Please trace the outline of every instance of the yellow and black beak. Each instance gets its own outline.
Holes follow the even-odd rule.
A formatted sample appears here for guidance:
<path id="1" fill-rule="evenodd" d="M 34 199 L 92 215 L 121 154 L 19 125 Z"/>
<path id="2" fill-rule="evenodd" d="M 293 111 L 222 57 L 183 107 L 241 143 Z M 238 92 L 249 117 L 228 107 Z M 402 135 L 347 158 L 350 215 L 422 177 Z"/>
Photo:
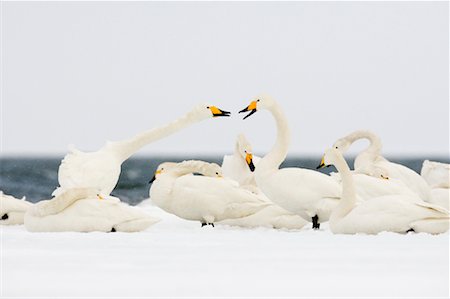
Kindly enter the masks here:
<path id="1" fill-rule="evenodd" d="M 250 113 L 248 114 L 243 118 L 244 120 L 256 112 L 257 112 L 257 103 L 256 101 L 252 101 L 248 106 L 240 111 L 238 112 L 241 113 L 250 111 Z"/>
<path id="2" fill-rule="evenodd" d="M 324 157 L 323 156 L 320 164 L 320 165 L 316 167 L 316 169 L 320 169 L 324 167 L 328 167 L 330 165 L 326 166 L 328 165 L 325 165 L 324 161 Z"/>
<path id="3" fill-rule="evenodd" d="M 149 182 L 149 184 L 152 184 L 156 179 L 156 175 L 161 173 L 161 170 L 157 170 L 152 178 Z"/>
<path id="4" fill-rule="evenodd" d="M 248 153 L 247 152 L 245 160 L 249 167 L 252 173 L 253 171 L 254 173 L 255 167 L 253 163 L 252 154 Z"/>
<path id="5" fill-rule="evenodd" d="M 229 117 L 231 113 L 227 111 L 222 110 L 218 108 L 215 106 L 209 106 L 208 108 L 210 109 L 213 115 L 213 117 L 221 117 L 219 116 L 225 117 Z"/>

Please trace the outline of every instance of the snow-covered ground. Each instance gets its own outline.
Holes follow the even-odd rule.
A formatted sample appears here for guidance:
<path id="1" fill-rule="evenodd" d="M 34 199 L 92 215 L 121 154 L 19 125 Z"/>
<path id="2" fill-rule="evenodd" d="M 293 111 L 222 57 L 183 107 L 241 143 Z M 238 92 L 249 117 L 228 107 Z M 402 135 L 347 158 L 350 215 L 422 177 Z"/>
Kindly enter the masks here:
<path id="1" fill-rule="evenodd" d="M 141 233 L 28 233 L 23 226 L 2 227 L 2 247 L 1 268 L 2 296 L 27 297 L 97 296 L 110 297 L 154 296 L 173 297 L 177 296 L 204 297 L 258 296 L 271 297 L 352 296 L 449 297 L 449 234 L 434 236 L 423 234 L 402 235 L 386 233 L 375 236 L 358 235 L 354 236 L 333 235 L 325 227 L 319 231 L 312 231 L 309 227 L 298 231 L 278 231 L 264 228 L 248 229 L 221 226 L 200 228 L 200 223 L 185 221 L 164 212 L 155 207 L 144 204 L 144 208 L 163 219 L 157 224 Z"/>

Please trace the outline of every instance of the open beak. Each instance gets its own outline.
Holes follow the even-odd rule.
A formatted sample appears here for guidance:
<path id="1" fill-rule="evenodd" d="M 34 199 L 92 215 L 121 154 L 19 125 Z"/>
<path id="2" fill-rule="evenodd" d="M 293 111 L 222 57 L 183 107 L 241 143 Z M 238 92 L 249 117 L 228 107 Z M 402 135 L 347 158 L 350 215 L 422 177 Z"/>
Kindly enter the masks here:
<path id="1" fill-rule="evenodd" d="M 248 153 L 246 155 L 246 161 L 252 173 L 253 171 L 254 173 L 255 167 L 253 163 L 252 154 Z"/>
<path id="2" fill-rule="evenodd" d="M 210 106 L 209 108 L 211 111 L 213 115 L 213 117 L 218 117 L 222 116 L 225 117 L 229 117 L 231 113 L 227 111 L 222 110 L 214 106 Z"/>
<path id="3" fill-rule="evenodd" d="M 242 113 L 250 111 L 250 113 L 248 114 L 243 118 L 244 120 L 256 112 L 257 112 L 257 106 L 256 101 L 252 101 L 248 106 L 240 111 L 238 112 L 241 113 Z"/>

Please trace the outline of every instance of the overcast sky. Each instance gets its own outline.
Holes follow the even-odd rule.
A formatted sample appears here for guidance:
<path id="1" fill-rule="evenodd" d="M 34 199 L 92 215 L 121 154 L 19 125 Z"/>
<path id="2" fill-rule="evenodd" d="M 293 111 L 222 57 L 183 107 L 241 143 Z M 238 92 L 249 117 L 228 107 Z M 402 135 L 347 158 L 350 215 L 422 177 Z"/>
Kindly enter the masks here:
<path id="1" fill-rule="evenodd" d="M 70 143 L 82 150 L 97 150 L 108 140 L 122 140 L 140 132 L 176 119 L 198 103 L 207 102 L 233 112 L 243 109 L 252 97 L 262 92 L 269 93 L 280 102 L 287 115 L 292 133 L 290 155 L 319 155 L 338 138 L 357 129 L 370 129 L 382 137 L 385 155 L 449 155 L 449 2 L 354 2 L 216 3 L 138 2 L 132 3 L 110 2 L 48 3 L 3 2 L 2 17 L 2 142 L 4 154 L 63 154 Z M 232 117 L 207 120 L 145 147 L 138 154 L 168 153 L 177 154 L 219 154 L 232 152 L 236 135 L 240 132 L 246 133 L 256 152 L 262 154 L 270 149 L 275 139 L 275 123 L 268 112 L 260 112 L 245 121 L 237 113 Z M 354 150 L 362 148 L 365 144 L 361 142 Z"/>

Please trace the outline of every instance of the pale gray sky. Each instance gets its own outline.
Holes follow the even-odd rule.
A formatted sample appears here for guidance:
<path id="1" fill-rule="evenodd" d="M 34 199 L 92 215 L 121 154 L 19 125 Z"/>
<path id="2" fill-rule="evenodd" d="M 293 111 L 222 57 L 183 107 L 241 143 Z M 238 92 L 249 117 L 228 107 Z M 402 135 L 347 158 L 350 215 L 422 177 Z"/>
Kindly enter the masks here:
<path id="1" fill-rule="evenodd" d="M 2 19 L 2 129 L 4 154 L 38 154 L 65 153 L 69 143 L 82 150 L 97 150 L 107 140 L 120 140 L 179 117 L 198 103 L 209 102 L 234 113 L 246 106 L 252 97 L 262 92 L 269 93 L 280 102 L 288 117 L 293 135 L 290 155 L 320 154 L 339 137 L 357 129 L 371 129 L 382 137 L 386 155 L 449 154 L 449 2 L 268 2 L 260 3 L 164 2 L 83 2 L 75 3 L 53 2 L 3 2 Z M 260 112 L 245 121 L 236 114 L 230 119 L 210 119 L 144 148 L 139 154 L 162 153 L 182 154 L 195 153 L 227 153 L 233 151 L 235 136 L 240 132 L 247 133 L 256 153 L 264 153 L 271 148 L 275 138 L 274 122 L 268 112 Z"/>

